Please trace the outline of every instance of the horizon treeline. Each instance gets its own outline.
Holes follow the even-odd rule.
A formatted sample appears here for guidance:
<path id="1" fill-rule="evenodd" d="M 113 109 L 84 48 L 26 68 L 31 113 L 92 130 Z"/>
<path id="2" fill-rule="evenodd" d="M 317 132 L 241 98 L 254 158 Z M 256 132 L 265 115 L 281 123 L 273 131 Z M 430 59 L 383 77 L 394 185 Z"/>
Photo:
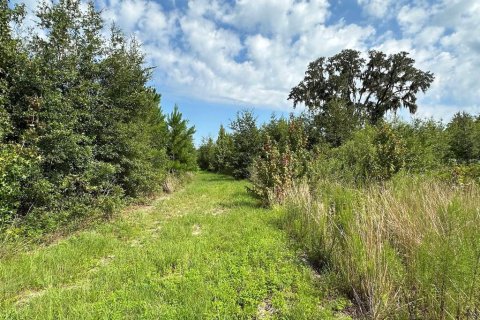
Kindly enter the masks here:
<path id="1" fill-rule="evenodd" d="M 273 160 L 271 152 L 277 157 L 286 157 L 292 153 L 298 154 L 297 165 L 303 162 L 304 166 L 295 176 L 304 175 L 311 160 L 324 166 L 315 170 L 322 170 L 323 175 L 354 185 L 360 185 L 387 180 L 400 172 L 432 174 L 459 181 L 467 176 L 475 176 L 480 157 L 480 115 L 475 116 L 465 112 L 457 112 L 448 123 L 431 119 L 415 119 L 411 121 L 405 121 L 395 117 L 390 120 L 383 119 L 374 125 L 368 123 L 348 132 L 343 129 L 317 134 L 322 131 L 307 113 L 296 116 L 292 115 L 288 118 L 272 116 L 269 122 L 258 125 L 253 111 L 246 109 L 237 113 L 236 118 L 228 125 L 229 131 L 221 124 L 216 140 L 211 137 L 204 138 L 198 149 L 198 164 L 201 169 L 231 175 L 238 179 L 250 178 L 258 172 L 256 165 L 267 158 Z M 340 144 L 329 141 L 327 137 L 333 137 L 334 141 L 345 140 Z"/>
<path id="2" fill-rule="evenodd" d="M 60 224 L 99 212 L 110 214 L 125 199 L 150 195 L 161 188 L 168 174 L 180 173 L 197 168 L 193 141 L 194 128 L 189 126 L 176 106 L 170 115 L 165 115 L 160 108 L 160 94 L 147 84 L 153 70 L 145 66 L 145 59 L 138 42 L 128 38 L 116 27 L 112 25 L 108 38 L 104 36 L 105 23 L 91 1 L 85 8 L 79 0 L 61 0 L 52 4 L 42 3 L 36 12 L 36 26 L 28 31 L 22 22 L 26 13 L 23 5 L 10 6 L 7 1 L 0 1 L 0 229 L 12 236 L 49 230 Z M 24 30 L 18 34 L 13 30 Z"/>

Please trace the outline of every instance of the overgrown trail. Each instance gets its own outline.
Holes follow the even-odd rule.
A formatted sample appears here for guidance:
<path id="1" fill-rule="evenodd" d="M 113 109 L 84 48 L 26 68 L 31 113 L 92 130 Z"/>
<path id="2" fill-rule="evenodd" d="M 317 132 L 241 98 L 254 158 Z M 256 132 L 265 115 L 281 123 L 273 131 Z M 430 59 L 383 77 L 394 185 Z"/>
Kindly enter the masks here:
<path id="1" fill-rule="evenodd" d="M 0 313 L 4 319 L 240 319 L 260 318 L 319 319 L 343 317 L 333 309 L 342 305 L 341 301 L 327 299 L 321 280 L 303 263 L 279 226 L 280 212 L 259 208 L 245 191 L 246 182 L 239 182 L 225 176 L 203 173 L 199 173 L 185 189 L 167 198 L 161 199 L 152 206 L 129 211 L 113 221 L 87 230 L 47 247 L 42 247 L 0 261 Z"/>

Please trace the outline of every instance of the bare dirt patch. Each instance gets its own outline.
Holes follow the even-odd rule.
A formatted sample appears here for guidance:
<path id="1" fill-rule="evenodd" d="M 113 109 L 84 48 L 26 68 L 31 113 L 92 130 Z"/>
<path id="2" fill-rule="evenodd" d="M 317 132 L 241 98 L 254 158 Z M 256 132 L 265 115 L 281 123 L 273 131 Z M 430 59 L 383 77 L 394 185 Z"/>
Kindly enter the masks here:
<path id="1" fill-rule="evenodd" d="M 29 303 L 32 300 L 38 297 L 42 296 L 47 292 L 48 288 L 44 289 L 34 290 L 26 290 L 19 294 L 16 298 L 15 306 L 22 306 Z"/>
<path id="2" fill-rule="evenodd" d="M 192 228 L 192 235 L 194 236 L 198 236 L 202 233 L 201 226 L 197 224 L 195 224 Z"/>
<path id="3" fill-rule="evenodd" d="M 216 216 L 224 214 L 228 211 L 228 209 L 224 207 L 218 207 L 214 208 L 212 212 L 210 213 L 214 216 Z"/>
<path id="4" fill-rule="evenodd" d="M 271 319 L 273 316 L 275 312 L 275 310 L 272 305 L 270 299 L 266 299 L 260 304 L 259 305 L 257 309 L 257 314 L 256 318 L 259 319 Z"/>

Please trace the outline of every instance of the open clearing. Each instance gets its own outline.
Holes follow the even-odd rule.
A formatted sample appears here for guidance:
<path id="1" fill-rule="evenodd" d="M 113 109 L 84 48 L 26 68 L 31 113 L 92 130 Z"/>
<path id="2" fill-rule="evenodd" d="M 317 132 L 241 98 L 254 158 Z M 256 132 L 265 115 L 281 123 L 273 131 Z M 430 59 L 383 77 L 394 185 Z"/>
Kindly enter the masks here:
<path id="1" fill-rule="evenodd" d="M 152 205 L 126 211 L 110 222 L 101 224 L 50 245 L 7 257 L 0 261 L 0 314 L 3 319 L 248 319 L 316 319 L 347 318 L 339 311 L 347 305 L 344 299 L 333 298 L 328 291 L 328 275 L 317 276 L 304 261 L 281 227 L 281 211 L 260 208 L 246 191 L 247 182 L 234 180 L 225 176 L 199 172 L 188 186 L 169 197 L 162 198 Z"/>

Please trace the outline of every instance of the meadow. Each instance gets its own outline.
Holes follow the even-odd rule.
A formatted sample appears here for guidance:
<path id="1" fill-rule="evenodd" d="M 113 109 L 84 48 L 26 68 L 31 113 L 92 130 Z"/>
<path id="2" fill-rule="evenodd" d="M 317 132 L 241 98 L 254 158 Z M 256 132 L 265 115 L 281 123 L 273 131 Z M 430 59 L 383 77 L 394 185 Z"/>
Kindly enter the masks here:
<path id="1" fill-rule="evenodd" d="M 286 228 L 295 239 L 302 244 L 312 262 L 321 269 L 333 271 L 337 276 L 336 285 L 355 302 L 361 314 L 371 319 L 478 319 L 480 307 L 480 189 L 476 184 L 459 187 L 422 177 L 400 177 L 383 185 L 363 189 L 345 188 L 338 184 L 326 181 L 320 183 L 312 194 L 306 185 L 300 184 L 289 193 L 285 206 L 286 218 Z"/>
<path id="2" fill-rule="evenodd" d="M 279 227 L 282 214 L 278 211 L 259 207 L 257 201 L 247 194 L 245 181 L 237 181 L 227 176 L 199 172 L 186 187 L 172 195 L 162 196 L 150 204 L 124 210 L 109 222 L 102 222 L 47 245 L 32 246 L 0 258 L 0 319 L 235 319 L 346 319 L 351 318 L 342 311 L 350 306 L 350 301 L 327 287 L 329 276 L 316 274 L 302 258 L 301 251 Z"/>

